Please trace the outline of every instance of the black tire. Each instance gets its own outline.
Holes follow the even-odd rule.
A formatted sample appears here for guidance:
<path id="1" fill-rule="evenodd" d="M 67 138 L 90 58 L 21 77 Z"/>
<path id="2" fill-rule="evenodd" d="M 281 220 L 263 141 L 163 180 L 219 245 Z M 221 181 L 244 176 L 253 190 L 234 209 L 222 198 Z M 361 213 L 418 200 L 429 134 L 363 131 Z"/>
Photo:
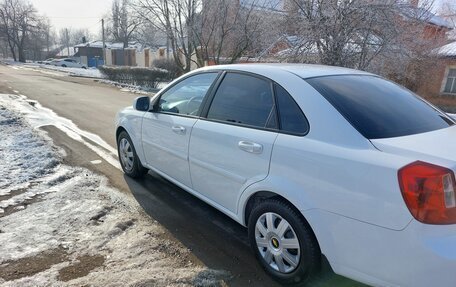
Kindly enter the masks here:
<path id="1" fill-rule="evenodd" d="M 117 139 L 118 153 L 119 160 L 121 164 L 121 166 L 125 174 L 130 177 L 135 178 L 141 178 L 145 176 L 143 175 L 146 175 L 148 171 L 149 170 L 144 167 L 143 167 L 138 157 L 135 149 L 131 139 L 126 131 L 122 131 L 119 135 Z M 128 143 L 131 148 L 131 152 L 133 153 L 133 163 L 131 167 L 131 168 L 126 167 L 121 157 L 121 142 L 124 138 Z"/>
<path id="2" fill-rule="evenodd" d="M 87 69 L 87 67 L 83 66 L 82 65 L 82 69 Z"/>
<path id="3" fill-rule="evenodd" d="M 64 64 L 60 65 L 65 68 L 68 67 Z"/>
<path id="4" fill-rule="evenodd" d="M 278 199 L 269 199 L 261 202 L 255 206 L 250 214 L 248 222 L 248 231 L 249 241 L 255 255 L 260 262 L 262 266 L 273 279 L 283 284 L 304 286 L 316 275 L 320 269 L 321 263 L 321 252 L 318 243 L 312 230 L 301 214 L 287 203 Z M 276 270 L 267 263 L 261 254 L 257 245 L 255 232 L 257 220 L 267 213 L 275 213 L 287 221 L 292 228 L 299 242 L 300 252 L 299 262 L 293 271 L 286 273 Z"/>

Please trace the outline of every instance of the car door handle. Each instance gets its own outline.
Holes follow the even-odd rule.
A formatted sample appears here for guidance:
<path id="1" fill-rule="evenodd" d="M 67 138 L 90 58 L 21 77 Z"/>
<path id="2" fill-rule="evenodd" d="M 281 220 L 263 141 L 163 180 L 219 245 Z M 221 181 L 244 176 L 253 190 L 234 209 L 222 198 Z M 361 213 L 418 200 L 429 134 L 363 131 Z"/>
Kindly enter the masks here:
<path id="1" fill-rule="evenodd" d="M 242 150 L 251 153 L 257 154 L 261 154 L 263 150 L 263 146 L 261 144 L 245 141 L 241 141 L 238 143 L 238 147 Z"/>
<path id="2" fill-rule="evenodd" d="M 186 127 L 180 126 L 173 126 L 172 129 L 172 131 L 178 134 L 185 134 L 186 129 L 184 128 Z"/>

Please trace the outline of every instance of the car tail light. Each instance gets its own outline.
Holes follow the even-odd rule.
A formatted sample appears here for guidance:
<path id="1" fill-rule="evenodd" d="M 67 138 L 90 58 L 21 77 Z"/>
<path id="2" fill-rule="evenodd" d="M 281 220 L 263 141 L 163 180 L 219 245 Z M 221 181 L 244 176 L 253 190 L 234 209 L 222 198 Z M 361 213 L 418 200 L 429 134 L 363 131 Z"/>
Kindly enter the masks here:
<path id="1" fill-rule="evenodd" d="M 400 187 L 405 202 L 412 215 L 420 222 L 430 224 L 452 224 L 456 223 L 456 188 L 455 177 L 453 171 L 443 167 L 423 162 L 417 161 L 400 169 L 398 173 Z"/>

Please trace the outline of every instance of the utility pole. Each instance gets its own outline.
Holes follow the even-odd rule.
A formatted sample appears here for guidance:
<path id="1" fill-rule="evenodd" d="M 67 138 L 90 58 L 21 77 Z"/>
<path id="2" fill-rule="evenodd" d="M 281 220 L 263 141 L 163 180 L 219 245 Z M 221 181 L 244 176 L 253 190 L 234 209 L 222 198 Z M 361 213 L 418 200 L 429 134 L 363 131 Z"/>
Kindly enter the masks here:
<path id="1" fill-rule="evenodd" d="M 170 57 L 169 52 L 170 54 L 170 43 L 168 34 L 167 33 L 166 46 L 166 57 L 168 61 Z"/>
<path id="2" fill-rule="evenodd" d="M 65 28 L 65 34 L 67 35 L 65 35 L 67 46 L 68 57 L 70 57 L 70 41 L 68 28 Z"/>
<path id="3" fill-rule="evenodd" d="M 50 38 L 49 40 L 50 35 L 49 26 L 45 29 L 47 29 L 46 32 L 46 43 L 47 53 L 46 58 L 48 58 L 50 53 Z"/>
<path id="4" fill-rule="evenodd" d="M 101 20 L 102 24 L 102 43 L 103 47 L 102 50 L 102 54 L 103 64 L 106 65 L 105 48 L 105 32 L 104 23 L 104 19 Z"/>

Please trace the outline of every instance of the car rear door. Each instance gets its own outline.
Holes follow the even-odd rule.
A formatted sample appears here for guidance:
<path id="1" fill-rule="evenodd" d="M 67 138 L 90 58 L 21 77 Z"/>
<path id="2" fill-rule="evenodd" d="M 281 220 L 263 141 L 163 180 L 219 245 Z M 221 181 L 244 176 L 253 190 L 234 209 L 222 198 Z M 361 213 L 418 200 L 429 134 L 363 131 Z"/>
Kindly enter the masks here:
<path id="1" fill-rule="evenodd" d="M 144 152 L 147 164 L 148 165 L 169 176 L 187 186 L 192 187 L 189 170 L 188 157 L 188 148 L 191 131 L 193 126 L 197 120 L 204 97 L 218 76 L 218 72 L 212 72 L 193 75 L 182 80 L 166 90 L 157 101 L 153 111 L 145 114 L 142 127 L 142 139 Z"/>
<path id="2" fill-rule="evenodd" d="M 207 103 L 203 116 L 193 127 L 189 150 L 189 159 L 192 183 L 195 190 L 231 212 L 236 212 L 238 198 L 244 189 L 251 184 L 262 180 L 268 176 L 270 158 L 274 142 L 277 136 L 277 119 L 273 94 L 272 83 L 267 79 L 244 73 L 227 72 L 224 76 L 217 90 Z"/>

